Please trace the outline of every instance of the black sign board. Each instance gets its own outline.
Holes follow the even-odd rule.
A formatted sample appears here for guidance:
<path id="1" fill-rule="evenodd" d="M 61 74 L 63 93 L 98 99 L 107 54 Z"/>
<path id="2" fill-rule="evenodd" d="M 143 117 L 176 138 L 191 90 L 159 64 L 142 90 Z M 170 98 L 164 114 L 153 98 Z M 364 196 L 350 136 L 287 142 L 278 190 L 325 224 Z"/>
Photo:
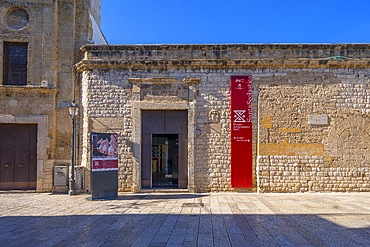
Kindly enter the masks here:
<path id="1" fill-rule="evenodd" d="M 97 199 L 112 199 L 118 197 L 118 135 L 114 133 L 91 133 L 91 186 L 92 200 Z"/>

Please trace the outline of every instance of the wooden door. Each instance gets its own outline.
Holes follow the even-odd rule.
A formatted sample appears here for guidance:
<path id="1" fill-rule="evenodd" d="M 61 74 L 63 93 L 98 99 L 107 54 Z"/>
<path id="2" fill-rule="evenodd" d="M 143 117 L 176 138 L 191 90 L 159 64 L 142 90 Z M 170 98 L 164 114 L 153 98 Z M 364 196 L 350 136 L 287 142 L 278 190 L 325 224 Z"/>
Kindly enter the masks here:
<path id="1" fill-rule="evenodd" d="M 37 124 L 0 124 L 0 189 L 4 190 L 21 189 L 36 189 L 37 165 Z"/>

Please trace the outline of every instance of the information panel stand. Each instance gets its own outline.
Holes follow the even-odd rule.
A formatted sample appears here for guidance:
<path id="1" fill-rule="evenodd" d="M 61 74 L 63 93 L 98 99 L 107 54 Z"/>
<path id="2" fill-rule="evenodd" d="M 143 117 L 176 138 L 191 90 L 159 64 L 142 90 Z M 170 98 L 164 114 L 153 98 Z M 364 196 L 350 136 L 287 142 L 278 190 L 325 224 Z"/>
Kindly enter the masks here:
<path id="1" fill-rule="evenodd" d="M 118 135 L 114 133 L 91 133 L 91 186 L 92 200 L 101 199 L 113 199 L 118 197 Z"/>
<path id="2" fill-rule="evenodd" d="M 253 175 L 252 162 L 253 158 L 252 157 L 252 76 L 231 76 L 231 83 L 230 87 L 231 97 L 231 168 L 231 183 L 233 188 L 252 188 L 252 179 Z"/>

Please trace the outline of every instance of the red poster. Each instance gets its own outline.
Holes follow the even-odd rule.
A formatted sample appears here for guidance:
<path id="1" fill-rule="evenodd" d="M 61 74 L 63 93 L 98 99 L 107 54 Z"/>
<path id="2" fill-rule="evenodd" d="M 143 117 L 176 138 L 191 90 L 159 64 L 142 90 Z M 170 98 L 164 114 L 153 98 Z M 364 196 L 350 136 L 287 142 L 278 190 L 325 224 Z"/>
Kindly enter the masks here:
<path id="1" fill-rule="evenodd" d="M 92 161 L 92 171 L 105 171 L 114 170 L 118 170 L 118 161 L 117 159 L 101 158 L 94 158 Z"/>
<path id="2" fill-rule="evenodd" d="M 252 188 L 252 179 L 253 175 L 252 164 L 252 76 L 231 76 L 231 84 L 230 88 L 231 96 L 231 183 L 233 188 Z"/>

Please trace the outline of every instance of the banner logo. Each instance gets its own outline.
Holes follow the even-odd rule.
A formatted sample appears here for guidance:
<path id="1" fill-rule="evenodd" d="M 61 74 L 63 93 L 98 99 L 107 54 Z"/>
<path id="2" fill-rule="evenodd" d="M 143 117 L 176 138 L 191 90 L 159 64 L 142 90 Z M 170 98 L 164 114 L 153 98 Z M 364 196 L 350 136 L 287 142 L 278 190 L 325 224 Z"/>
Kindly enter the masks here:
<path id="1" fill-rule="evenodd" d="M 246 122 L 244 112 L 245 114 L 246 110 L 234 110 L 235 116 L 234 114 L 235 119 L 234 122 Z"/>

